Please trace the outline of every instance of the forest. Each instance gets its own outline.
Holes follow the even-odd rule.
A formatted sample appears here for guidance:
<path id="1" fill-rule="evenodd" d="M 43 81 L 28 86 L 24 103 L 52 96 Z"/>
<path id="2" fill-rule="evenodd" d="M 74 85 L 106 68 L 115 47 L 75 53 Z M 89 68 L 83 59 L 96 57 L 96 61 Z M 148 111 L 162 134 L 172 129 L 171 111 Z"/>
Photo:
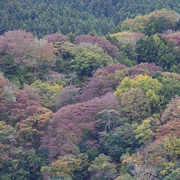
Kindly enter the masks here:
<path id="1" fill-rule="evenodd" d="M 113 33 L 118 32 L 120 28 L 120 23 L 127 18 L 133 18 L 138 15 L 144 15 L 150 13 L 155 10 L 159 10 L 165 8 L 169 10 L 173 10 L 178 13 L 180 13 L 180 5 L 179 0 L 105 0 L 62 0 L 0 0 L 0 34 L 11 30 L 15 30 L 21 29 L 32 33 L 40 38 L 41 38 L 45 35 L 52 34 L 59 32 L 65 35 L 70 34 L 79 35 L 84 34 L 88 34 L 105 35 Z"/>
<path id="2" fill-rule="evenodd" d="M 100 0 L 69 1 L 45 0 L 7 0 L 1 0 L 0 5 L 1 9 L 0 34 L 0 179 L 5 180 L 178 180 L 180 176 L 180 33 L 180 15 L 178 1 L 164 0 L 162 5 L 162 1 L 146 0 L 108 1 L 104 3 Z M 62 17 L 57 11 L 64 13 Z"/>

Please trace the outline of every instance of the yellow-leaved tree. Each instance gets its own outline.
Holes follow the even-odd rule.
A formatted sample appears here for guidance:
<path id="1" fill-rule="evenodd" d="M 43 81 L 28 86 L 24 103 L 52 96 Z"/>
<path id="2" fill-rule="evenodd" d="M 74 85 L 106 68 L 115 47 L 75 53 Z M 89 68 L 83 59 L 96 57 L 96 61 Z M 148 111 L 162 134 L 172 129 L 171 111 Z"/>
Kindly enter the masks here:
<path id="1" fill-rule="evenodd" d="M 122 106 L 122 110 L 133 120 L 137 119 L 138 120 L 144 118 L 157 111 L 160 109 L 160 105 L 162 97 L 159 94 L 160 88 L 161 90 L 162 85 L 157 79 L 153 79 L 153 78 L 147 75 L 139 75 L 132 79 L 128 77 L 125 77 L 121 82 L 114 94 L 119 100 Z"/>

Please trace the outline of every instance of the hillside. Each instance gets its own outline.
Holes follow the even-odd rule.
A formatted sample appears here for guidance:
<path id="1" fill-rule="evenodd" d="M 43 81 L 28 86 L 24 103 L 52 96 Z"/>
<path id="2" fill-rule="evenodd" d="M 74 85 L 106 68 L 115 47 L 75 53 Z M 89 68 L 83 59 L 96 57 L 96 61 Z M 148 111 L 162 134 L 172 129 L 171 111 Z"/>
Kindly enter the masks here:
<path id="1" fill-rule="evenodd" d="M 122 21 L 119 26 L 119 31 L 113 29 L 112 34 L 104 23 L 103 28 L 108 32 L 103 36 L 97 35 L 94 31 L 89 34 L 79 34 L 81 31 L 68 35 L 47 30 L 41 29 L 37 32 L 33 25 L 31 32 L 21 29 L 17 30 L 16 23 L 23 23 L 27 16 L 25 8 L 35 7 L 34 16 L 28 16 L 34 19 L 34 24 L 39 15 L 46 11 L 47 6 L 52 9 L 46 15 L 49 19 L 51 14 L 57 15 L 55 9 L 59 7 L 57 2 L 53 1 L 13 1 L 9 0 L 7 4 L 2 0 L 0 6 L 11 7 L 8 12 L 15 14 L 8 20 L 16 20 L 11 22 L 12 30 L 1 30 L 0 41 L 0 179 L 5 180 L 130 180 L 179 180 L 180 174 L 180 38 L 180 17 L 177 12 L 165 9 L 157 10 L 145 15 L 140 15 Z M 62 1 L 65 14 L 68 7 L 70 16 L 73 8 L 75 13 L 74 22 L 79 12 L 81 17 L 81 6 L 89 5 L 97 1 L 85 1 L 77 7 L 70 1 Z M 87 14 L 97 20 L 96 15 L 92 13 L 89 8 Z M 101 17 L 98 14 L 100 22 L 104 18 L 107 23 L 107 17 Z M 47 22 L 42 20 L 44 27 L 49 27 Z M 118 1 L 114 1 L 113 5 L 117 7 Z M 15 16 L 20 15 L 21 21 Z M 131 3 L 135 1 L 125 1 Z M 58 7 L 53 7 L 54 3 Z"/>

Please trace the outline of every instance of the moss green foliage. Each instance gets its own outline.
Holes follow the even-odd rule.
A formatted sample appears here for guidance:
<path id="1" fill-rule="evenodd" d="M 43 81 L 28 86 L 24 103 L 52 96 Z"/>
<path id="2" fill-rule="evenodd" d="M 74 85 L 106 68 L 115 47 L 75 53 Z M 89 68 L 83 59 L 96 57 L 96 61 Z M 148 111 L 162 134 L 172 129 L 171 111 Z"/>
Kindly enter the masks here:
<path id="1" fill-rule="evenodd" d="M 149 100 L 150 104 L 151 104 L 149 107 L 153 112 L 155 107 L 157 109 L 158 105 L 160 108 L 160 100 L 159 91 L 162 86 L 162 84 L 156 79 L 154 79 L 146 75 L 140 75 L 138 76 L 137 76 L 133 79 L 126 77 L 122 80 L 119 86 L 114 94 L 115 96 L 120 98 L 120 100 L 124 107 L 125 112 L 133 113 L 132 118 L 133 116 L 133 120 L 137 115 L 133 114 L 135 113 L 139 114 L 137 108 L 141 109 L 141 110 L 140 112 L 144 111 L 144 113 L 148 113 L 148 104 L 147 100 Z M 147 99 L 137 100 L 136 99 L 141 96 L 138 96 L 137 93 L 139 92 L 135 92 L 134 95 L 132 94 L 133 93 L 132 91 L 134 90 L 131 88 L 138 88 L 142 90 L 143 91 L 138 93 L 144 94 Z M 133 99 L 135 100 L 131 103 L 129 103 L 130 106 L 134 106 L 132 107 L 128 110 L 128 103 L 129 102 Z M 130 101 L 130 99 L 126 99 L 131 96 L 129 95 L 131 94 L 135 97 L 132 97 Z M 127 92 L 131 93 L 127 94 L 127 97 L 124 97 Z M 124 100 L 128 100 L 128 101 L 127 104 Z M 136 109 L 136 106 L 138 102 L 139 104 Z M 135 90 L 137 91 L 139 89 L 133 89 Z M 142 107 L 143 105 L 143 110 L 141 107 Z M 147 106 L 144 106 L 144 104 Z M 136 96 L 137 94 L 137 98 Z"/>
<path id="2" fill-rule="evenodd" d="M 143 32 L 148 35 L 151 35 L 156 33 L 157 32 L 161 33 L 166 30 L 175 28 L 177 23 L 179 19 L 178 14 L 171 10 L 162 9 L 162 10 L 155 11 L 147 15 L 143 16 L 139 15 L 137 16 L 133 19 L 127 19 L 124 21 L 123 21 L 121 25 L 123 30 L 127 29 L 135 32 Z"/>
<path id="3" fill-rule="evenodd" d="M 95 158 L 95 159 L 92 163 L 90 167 L 89 166 L 88 171 L 92 174 L 91 179 L 100 179 L 102 180 L 104 179 L 108 179 L 112 180 L 116 173 L 116 170 L 114 164 L 111 163 L 111 161 L 110 157 L 103 155 L 105 154 L 100 154 L 99 156 Z"/>
<path id="4" fill-rule="evenodd" d="M 94 46 L 91 44 L 87 44 L 83 43 L 73 49 L 73 53 L 75 54 L 75 58 L 70 62 L 72 70 L 74 71 L 81 77 L 85 76 L 88 77 L 92 76 L 93 74 L 98 68 L 106 66 L 111 63 L 113 62 L 111 57 L 106 54 L 100 47 Z"/>
<path id="5" fill-rule="evenodd" d="M 142 121 L 142 123 L 138 126 L 137 127 L 135 131 L 136 136 L 135 136 L 137 140 L 138 138 L 139 142 L 139 143 L 143 143 L 148 140 L 155 136 L 156 134 L 156 132 L 158 128 L 158 126 L 160 123 L 155 117 L 152 117 L 148 118 Z"/>

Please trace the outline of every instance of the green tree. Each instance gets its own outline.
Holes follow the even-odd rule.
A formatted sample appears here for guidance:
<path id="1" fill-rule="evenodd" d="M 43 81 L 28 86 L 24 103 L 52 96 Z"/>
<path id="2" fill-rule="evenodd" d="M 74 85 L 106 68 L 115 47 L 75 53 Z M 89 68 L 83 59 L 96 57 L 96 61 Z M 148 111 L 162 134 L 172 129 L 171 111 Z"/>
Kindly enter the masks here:
<path id="1" fill-rule="evenodd" d="M 100 140 L 100 145 L 102 146 L 103 150 L 103 152 L 107 153 L 112 159 L 112 160 L 116 162 L 120 162 L 120 159 L 123 154 L 133 152 L 135 147 L 138 146 L 137 141 L 136 141 L 133 127 L 130 124 L 126 123 L 125 124 L 118 127 L 108 133 L 103 133 L 105 132 L 100 133 L 99 142 Z"/>
<path id="2" fill-rule="evenodd" d="M 111 57 L 106 54 L 103 50 L 103 49 L 94 45 L 86 43 L 84 43 L 77 46 L 73 49 L 73 53 L 75 54 L 75 58 L 71 60 L 71 67 L 73 71 L 77 72 L 78 76 L 81 77 L 89 77 L 93 75 L 93 74 L 98 68 L 103 67 L 113 62 Z"/>
<path id="3" fill-rule="evenodd" d="M 68 178 L 73 179 L 75 176 L 75 172 L 81 171 L 83 169 L 84 165 L 84 161 L 82 156 L 77 156 L 77 157 L 73 155 L 65 155 L 50 165 L 49 167 L 47 166 L 42 167 L 41 170 L 44 173 L 48 172 L 52 173 L 52 177 L 61 178 L 59 177 L 65 178 L 70 177 Z M 85 158 L 87 158 L 86 156 Z"/>
<path id="4" fill-rule="evenodd" d="M 158 120 L 159 119 L 156 119 L 152 117 L 148 118 L 142 121 L 142 123 L 136 128 L 135 132 L 136 136 L 135 135 L 136 139 L 138 139 L 140 144 L 144 143 L 145 141 L 150 139 L 156 135 L 156 131 L 159 124 L 160 124 Z"/>
<path id="5" fill-rule="evenodd" d="M 139 88 L 131 88 L 129 91 L 122 94 L 121 99 L 120 101 L 122 106 L 122 110 L 125 114 L 127 116 L 132 120 L 138 123 L 144 118 L 151 114 L 151 104 L 150 102 L 143 91 Z"/>
<path id="6" fill-rule="evenodd" d="M 138 88 L 142 90 L 142 91 L 150 102 L 151 106 L 151 112 L 153 112 L 159 110 L 160 106 L 161 98 L 159 95 L 159 92 L 162 86 L 162 85 L 157 79 L 153 79 L 153 78 L 147 75 L 139 75 L 134 78 L 135 79 L 130 79 L 129 77 L 125 77 L 121 82 L 119 86 L 115 92 L 114 95 L 119 98 L 120 98 L 120 102 L 122 100 L 123 94 L 128 92 L 132 89 L 130 88 Z"/>
<path id="7" fill-rule="evenodd" d="M 162 103 L 162 107 L 165 108 L 166 106 L 171 100 L 173 98 L 177 95 L 180 95 L 180 78 L 179 74 L 173 73 L 164 72 L 163 74 L 158 77 L 157 78 L 159 82 L 163 84 L 163 85 L 160 90 L 160 94 L 164 97 Z"/>
<path id="8" fill-rule="evenodd" d="M 41 98 L 43 106 L 47 107 L 48 108 L 53 109 L 55 107 L 57 102 L 55 100 L 58 96 L 59 92 L 63 89 L 63 86 L 58 84 L 52 84 L 45 82 L 40 81 L 42 80 L 38 80 L 34 81 L 31 85 L 31 86 L 35 91 L 36 92 L 41 96 Z"/>
<path id="9" fill-rule="evenodd" d="M 163 179 L 165 180 L 178 180 L 180 176 L 180 168 L 179 168 L 175 170 L 170 174 Z"/>
<path id="10" fill-rule="evenodd" d="M 101 154 L 97 157 L 96 157 L 94 161 L 93 161 L 88 169 L 88 170 L 90 173 L 90 179 L 93 180 L 99 179 L 100 180 L 113 180 L 115 175 L 117 174 L 116 167 L 112 162 L 111 164 L 111 159 L 110 157 L 103 154 Z"/>

